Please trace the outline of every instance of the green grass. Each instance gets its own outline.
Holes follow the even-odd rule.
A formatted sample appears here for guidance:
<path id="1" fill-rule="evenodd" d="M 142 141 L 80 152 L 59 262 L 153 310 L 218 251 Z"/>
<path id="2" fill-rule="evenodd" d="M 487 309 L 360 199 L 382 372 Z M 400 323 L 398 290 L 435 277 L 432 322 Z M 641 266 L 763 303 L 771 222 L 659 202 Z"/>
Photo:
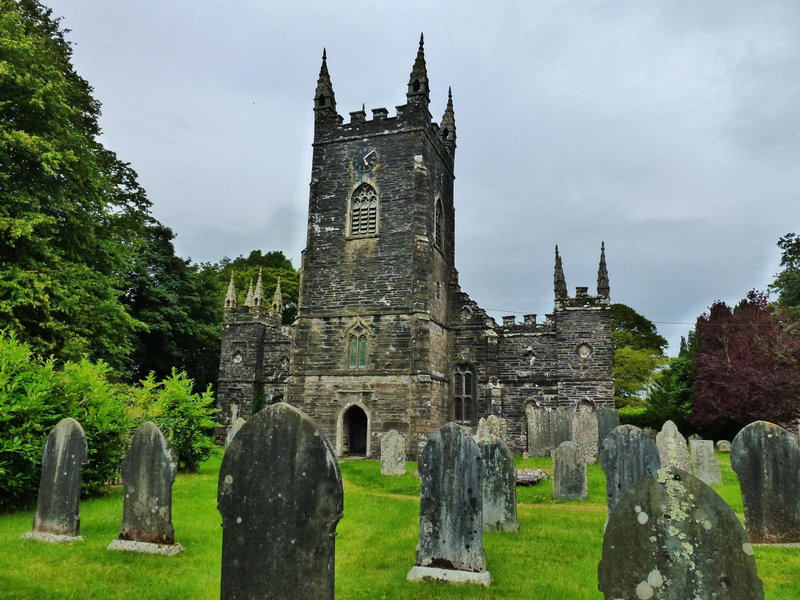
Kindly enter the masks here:
<path id="1" fill-rule="evenodd" d="M 487 533 L 483 536 L 488 565 L 494 581 L 492 588 L 405 582 L 405 576 L 412 565 L 419 531 L 419 482 L 412 474 L 417 465 L 408 462 L 408 474 L 400 477 L 382 477 L 377 461 L 345 461 L 341 465 L 345 486 L 344 516 L 338 527 L 336 597 L 341 600 L 500 598 L 562 600 L 601 599 L 596 580 L 605 516 L 605 484 L 602 470 L 596 464 L 589 467 L 589 501 L 553 502 L 551 481 L 518 490 L 520 534 Z M 220 460 L 217 454 L 195 475 L 179 475 L 174 486 L 173 510 L 176 538 L 187 550 L 175 558 L 107 551 L 106 546 L 117 535 L 121 510 L 121 489 L 115 487 L 108 496 L 81 503 L 83 542 L 66 547 L 18 539 L 32 525 L 33 511 L 0 515 L 0 596 L 4 599 L 186 599 L 198 600 L 218 598 L 221 543 L 220 517 L 216 509 L 216 483 Z M 800 550 L 756 547 L 756 560 L 769 600 L 797 600 L 800 594 Z M 741 518 L 742 507 L 738 484 L 727 454 L 719 454 L 724 484 L 715 488 Z M 518 466 L 552 469 L 550 459 L 517 459 Z"/>

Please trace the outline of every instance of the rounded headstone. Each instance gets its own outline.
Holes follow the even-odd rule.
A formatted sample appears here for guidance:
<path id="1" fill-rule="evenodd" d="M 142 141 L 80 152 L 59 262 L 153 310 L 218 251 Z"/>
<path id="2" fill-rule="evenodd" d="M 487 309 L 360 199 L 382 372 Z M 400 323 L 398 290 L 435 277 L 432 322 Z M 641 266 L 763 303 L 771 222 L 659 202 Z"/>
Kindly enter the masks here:
<path id="1" fill-rule="evenodd" d="M 389 476 L 404 475 L 406 472 L 406 458 L 405 441 L 402 435 L 395 430 L 391 430 L 381 435 L 381 474 Z"/>
<path id="2" fill-rule="evenodd" d="M 691 458 L 687 446 L 686 440 L 681 434 L 673 421 L 669 420 L 663 424 L 661 431 L 656 435 L 656 443 L 659 450 L 662 468 L 664 466 L 674 466 L 682 470 L 691 472 Z"/>
<path id="3" fill-rule="evenodd" d="M 764 600 L 762 581 L 758 577 L 752 544 L 733 511 L 711 488 L 689 473 L 672 467 L 667 467 L 645 477 L 630 489 L 620 500 L 608 522 L 604 536 L 602 558 L 598 568 L 598 587 L 607 600 L 686 600 L 691 599 Z"/>
<path id="4" fill-rule="evenodd" d="M 571 438 L 577 445 L 584 457 L 585 462 L 590 463 L 594 463 L 597 459 L 599 434 L 598 433 L 598 421 L 596 413 L 591 406 L 584 404 L 580 404 L 572 417 L 572 431 Z"/>
<path id="5" fill-rule="evenodd" d="M 483 530 L 488 531 L 506 531 L 515 532 L 519 531 L 516 507 L 516 472 L 513 455 L 501 438 L 495 435 L 489 434 L 479 440 L 478 444 L 481 451 L 482 461 L 482 498 Z"/>
<path id="6" fill-rule="evenodd" d="M 553 453 L 553 498 L 557 500 L 570 500 L 587 499 L 588 495 L 587 476 L 587 468 L 584 455 L 576 443 L 569 441 L 561 444 Z"/>
<path id="7" fill-rule="evenodd" d="M 719 440 L 715 445 L 715 447 L 718 452 L 724 452 L 729 453 L 731 450 L 731 442 L 726 440 Z"/>
<path id="8" fill-rule="evenodd" d="M 752 540 L 761 543 L 800 543 L 800 445 L 796 436 L 779 426 L 765 421 L 758 421 L 748 425 L 739 432 L 733 441 L 731 451 L 731 465 L 738 476 L 742 495 L 746 528 Z"/>
<path id="9" fill-rule="evenodd" d="M 690 440 L 691 460 L 692 468 L 694 475 L 708 485 L 722 485 L 722 478 L 720 468 L 714 452 L 714 446 L 712 440 Z"/>
<path id="10" fill-rule="evenodd" d="M 621 425 L 608 434 L 604 440 L 600 452 L 600 462 L 606 476 L 607 498 L 608 513 L 612 513 L 618 501 L 628 489 L 643 478 L 657 471 L 660 467 L 660 457 L 658 449 L 653 439 L 642 430 L 632 425 Z"/>

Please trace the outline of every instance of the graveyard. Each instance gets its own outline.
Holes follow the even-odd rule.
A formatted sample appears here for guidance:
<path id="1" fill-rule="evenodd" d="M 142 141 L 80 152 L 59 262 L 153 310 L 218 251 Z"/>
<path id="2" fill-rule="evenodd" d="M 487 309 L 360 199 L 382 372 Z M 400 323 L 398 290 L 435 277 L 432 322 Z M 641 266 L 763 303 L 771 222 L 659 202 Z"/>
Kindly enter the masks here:
<path id="1" fill-rule="evenodd" d="M 600 464 L 588 464 L 588 500 L 554 501 L 552 478 L 533 486 L 517 486 L 517 517 L 520 533 L 485 531 L 483 537 L 487 566 L 492 576 L 492 586 L 454 585 L 433 582 L 409 583 L 405 578 L 414 561 L 419 534 L 419 505 L 420 481 L 412 475 L 418 464 L 408 462 L 405 476 L 381 476 L 380 462 L 371 460 L 341 460 L 344 496 L 343 516 L 336 529 L 336 599 L 375 599 L 494 598 L 579 600 L 604 598 L 597 588 L 597 566 L 601 556 L 606 509 L 605 480 Z M 34 510 L 0 515 L 0 562 L 7 567 L 0 572 L 1 597 L 11 599 L 43 598 L 62 599 L 72 598 L 203 599 L 219 598 L 222 533 L 220 514 L 217 510 L 217 484 L 222 454 L 221 449 L 194 474 L 178 474 L 173 489 L 173 521 L 176 539 L 186 550 L 175 557 L 109 551 L 106 546 L 118 535 L 122 510 L 122 486 L 113 486 L 106 496 L 81 502 L 80 512 L 82 541 L 67 545 L 19 541 L 20 534 L 30 528 Z M 767 600 L 797 599 L 800 576 L 800 548 L 755 547 L 755 557 Z M 717 453 L 723 484 L 713 488 L 743 521 L 743 506 L 737 478 L 727 453 Z M 517 468 L 543 468 L 552 474 L 551 458 L 516 459 Z"/>

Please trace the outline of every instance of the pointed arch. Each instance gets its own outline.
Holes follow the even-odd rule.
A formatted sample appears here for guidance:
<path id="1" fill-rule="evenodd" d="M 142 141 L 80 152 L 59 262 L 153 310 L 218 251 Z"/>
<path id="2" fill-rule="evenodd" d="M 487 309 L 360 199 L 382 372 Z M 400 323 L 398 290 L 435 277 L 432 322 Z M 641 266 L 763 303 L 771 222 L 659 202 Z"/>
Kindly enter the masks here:
<path id="1" fill-rule="evenodd" d="M 365 182 L 359 185 L 352 193 L 350 199 L 349 222 L 348 226 L 349 232 L 349 236 L 356 237 L 377 235 L 378 231 L 379 207 L 378 195 L 374 187 Z"/>
<path id="2" fill-rule="evenodd" d="M 345 361 L 347 368 L 365 368 L 368 362 L 369 354 L 370 341 L 372 337 L 372 329 L 360 318 L 358 318 L 344 330 L 343 334 L 345 341 Z"/>

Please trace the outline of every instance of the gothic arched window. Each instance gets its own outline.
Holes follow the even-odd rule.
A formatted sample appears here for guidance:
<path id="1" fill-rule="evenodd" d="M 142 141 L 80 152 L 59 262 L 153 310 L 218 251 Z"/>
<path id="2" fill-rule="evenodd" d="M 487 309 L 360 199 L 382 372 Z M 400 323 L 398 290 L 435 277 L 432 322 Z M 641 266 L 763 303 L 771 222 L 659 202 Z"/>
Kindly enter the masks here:
<path id="1" fill-rule="evenodd" d="M 350 236 L 356 236 L 373 235 L 377 233 L 378 211 L 378 198 L 375 189 L 367 183 L 361 183 L 354 191 L 351 197 L 350 216 Z"/>
<path id="2" fill-rule="evenodd" d="M 434 226 L 434 244 L 439 250 L 443 250 L 444 215 L 443 207 L 441 199 L 437 198 L 435 203 Z"/>
<path id="3" fill-rule="evenodd" d="M 349 368 L 361 368 L 366 366 L 367 358 L 367 332 L 361 326 L 357 326 L 350 330 L 348 337 L 347 356 L 347 363 Z"/>
<path id="4" fill-rule="evenodd" d="M 476 415 L 476 382 L 475 371 L 471 365 L 464 363 L 456 366 L 454 374 L 454 395 L 454 418 L 457 422 L 470 423 L 474 422 Z"/>

